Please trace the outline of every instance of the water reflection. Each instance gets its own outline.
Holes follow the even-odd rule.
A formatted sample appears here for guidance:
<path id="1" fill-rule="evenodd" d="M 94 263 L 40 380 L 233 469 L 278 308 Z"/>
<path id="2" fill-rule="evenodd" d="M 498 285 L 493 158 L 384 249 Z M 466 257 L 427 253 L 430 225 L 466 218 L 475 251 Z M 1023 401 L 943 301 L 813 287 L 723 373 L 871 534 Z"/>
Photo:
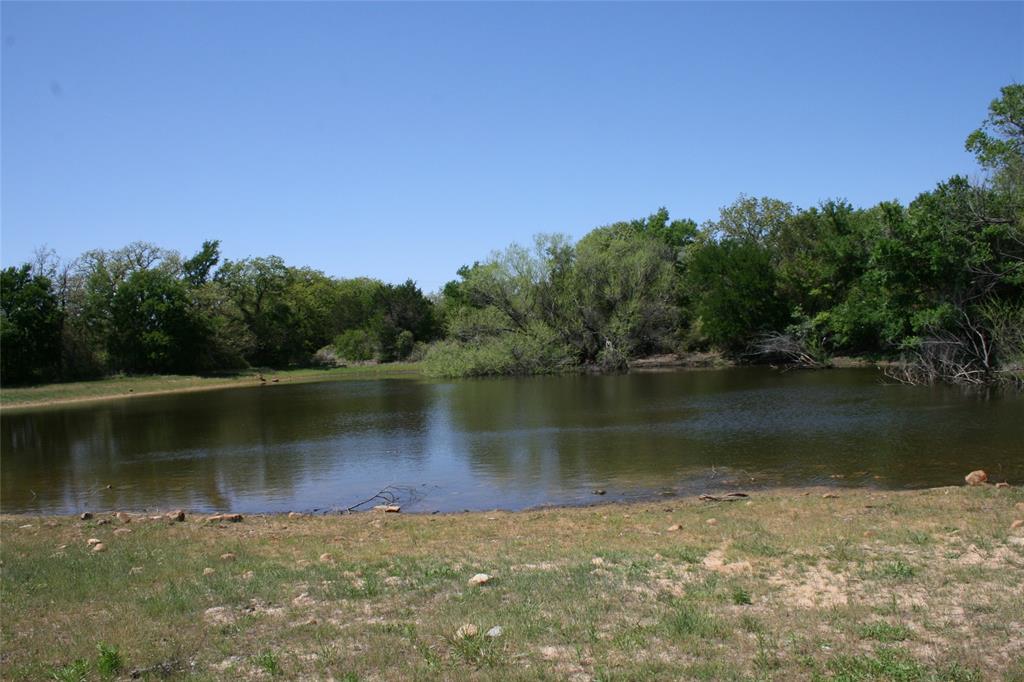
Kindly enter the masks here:
<path id="1" fill-rule="evenodd" d="M 4 511 L 72 512 L 80 509 L 185 507 L 198 510 L 275 511 L 345 507 L 390 484 L 406 485 L 423 491 L 417 509 L 509 508 L 587 500 L 592 487 L 606 488 L 612 496 L 629 497 L 666 489 L 686 493 L 717 487 L 820 483 L 898 487 L 955 484 L 969 468 L 986 467 L 995 479 L 1024 480 L 1024 399 L 1017 395 L 982 401 L 949 388 L 924 389 L 884 385 L 873 371 L 849 370 L 779 374 L 763 368 L 722 371 L 502 379 L 450 382 L 386 380 L 250 388 L 146 398 L 0 415 L 0 505 Z"/>

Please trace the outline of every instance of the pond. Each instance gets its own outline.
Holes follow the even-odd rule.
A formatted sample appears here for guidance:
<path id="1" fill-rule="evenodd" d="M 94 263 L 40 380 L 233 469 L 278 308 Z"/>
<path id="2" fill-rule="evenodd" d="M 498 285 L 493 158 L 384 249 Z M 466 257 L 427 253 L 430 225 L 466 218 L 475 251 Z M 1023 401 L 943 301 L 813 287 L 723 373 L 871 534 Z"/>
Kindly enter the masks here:
<path id="1" fill-rule="evenodd" d="M 230 510 L 241 512 L 326 511 L 348 508 L 391 485 L 405 511 L 509 509 L 780 486 L 824 485 L 899 488 L 960 484 L 968 471 L 984 467 L 993 479 L 1024 483 L 1024 399 L 1019 395 L 981 396 L 946 387 L 924 388 L 886 384 L 875 370 L 857 369 L 781 373 L 765 367 L 720 370 L 638 373 L 623 375 L 480 379 L 450 382 L 409 379 L 348 381 L 241 388 L 136 398 L 0 414 L 0 509 L 6 513 L 73 513 L 85 510 L 186 508 L 197 511 Z"/>

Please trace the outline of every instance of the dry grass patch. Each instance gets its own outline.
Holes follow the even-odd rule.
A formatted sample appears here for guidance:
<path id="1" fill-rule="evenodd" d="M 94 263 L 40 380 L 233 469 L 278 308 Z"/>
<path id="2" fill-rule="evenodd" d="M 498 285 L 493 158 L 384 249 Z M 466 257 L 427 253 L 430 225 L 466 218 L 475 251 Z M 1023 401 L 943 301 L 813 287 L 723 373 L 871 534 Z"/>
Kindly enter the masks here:
<path id="1" fill-rule="evenodd" d="M 328 517 L 252 516 L 237 524 L 132 520 L 130 534 L 114 534 L 121 524 L 63 518 L 3 517 L 0 676 L 4 679 L 99 679 L 115 677 L 227 679 L 332 678 L 337 680 L 478 679 L 750 679 L 933 680 L 1024 679 L 1024 529 L 1009 530 L 1023 492 L 988 488 L 895 492 L 843 491 L 837 499 L 822 499 L 820 491 L 765 491 L 746 502 L 708 503 L 696 500 L 503 513 L 418 516 L 373 513 Z M 467 585 L 476 572 L 494 576 L 481 587 Z M 86 543 L 99 538 L 109 549 L 97 554 Z"/>

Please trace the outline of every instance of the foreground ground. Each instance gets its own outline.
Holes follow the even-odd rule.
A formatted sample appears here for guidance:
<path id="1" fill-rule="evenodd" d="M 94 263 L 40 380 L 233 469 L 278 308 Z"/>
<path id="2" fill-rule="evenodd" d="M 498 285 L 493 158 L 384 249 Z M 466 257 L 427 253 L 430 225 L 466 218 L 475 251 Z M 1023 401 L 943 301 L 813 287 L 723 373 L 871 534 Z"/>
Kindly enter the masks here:
<path id="1" fill-rule="evenodd" d="M 6 516 L 2 519 L 2 628 L 0 676 L 5 679 L 97 679 L 111 677 L 228 679 L 293 678 L 350 680 L 471 679 L 659 679 L 1024 680 L 1024 528 L 1010 528 L 1024 513 L 1024 490 L 987 487 L 894 492 L 800 490 L 758 493 L 734 502 L 667 499 L 655 503 L 517 512 L 422 516 L 374 512 L 338 517 L 247 517 L 240 522 L 210 522 L 191 514 L 182 524 L 135 515 L 126 523 L 106 513 L 89 520 Z M 477 572 L 494 576 L 481 587 L 467 584 Z M 101 539 L 106 551 L 90 551 L 88 539 Z"/>
<path id="2" fill-rule="evenodd" d="M 412 363 L 387 363 L 360 365 L 327 369 L 260 370 L 247 370 L 228 375 L 208 376 L 174 375 L 120 376 L 97 380 L 13 388 L 4 388 L 0 396 L 0 406 L 7 408 L 35 407 L 98 400 L 124 398 L 158 394 L 229 388 L 263 384 L 306 383 L 351 378 L 377 378 L 393 376 L 420 376 L 419 364 Z"/>

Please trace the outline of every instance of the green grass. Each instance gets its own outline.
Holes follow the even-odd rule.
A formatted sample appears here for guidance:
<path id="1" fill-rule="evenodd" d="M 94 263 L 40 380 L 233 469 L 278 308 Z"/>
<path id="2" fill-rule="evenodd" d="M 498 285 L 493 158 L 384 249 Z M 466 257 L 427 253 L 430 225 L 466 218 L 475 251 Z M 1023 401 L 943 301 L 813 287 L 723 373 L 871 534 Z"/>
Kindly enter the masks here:
<path id="1" fill-rule="evenodd" d="M 1016 633 L 1024 607 L 1019 565 L 1024 556 L 1024 531 L 1008 531 L 1024 493 L 990 488 L 895 492 L 850 491 L 833 501 L 794 492 L 761 492 L 745 504 L 715 507 L 716 526 L 704 524 L 709 506 L 697 500 L 674 499 L 671 512 L 656 503 L 457 515 L 359 514 L 323 517 L 248 516 L 238 524 L 209 524 L 191 516 L 182 524 L 133 519 L 128 535 L 114 535 L 118 521 L 0 516 L 0 680 L 167 679 L 505 680 L 588 679 L 624 680 L 729 679 L 937 680 L 1022 679 L 1024 650 Z M 466 583 L 478 571 L 497 577 L 482 589 Z M 103 540 L 109 550 L 92 554 L 85 543 L 91 536 Z M 456 635 L 468 623 L 478 628 L 473 636 Z M 503 630 L 497 639 L 484 634 L 496 624 Z M 929 542 L 914 542 L 914 533 L 930 533 Z"/>
<path id="2" fill-rule="evenodd" d="M 245 370 L 240 372 L 207 376 L 173 375 L 118 376 L 88 381 L 51 384 L 27 387 L 5 388 L 0 392 L 0 404 L 3 408 L 34 407 L 73 401 L 119 398 L 160 393 L 218 389 L 261 385 L 260 376 L 265 378 L 267 387 L 287 383 L 306 383 L 370 377 L 421 377 L 420 365 L 415 363 L 386 363 L 375 365 L 362 365 L 327 369 L 315 368 L 284 370 Z"/>

